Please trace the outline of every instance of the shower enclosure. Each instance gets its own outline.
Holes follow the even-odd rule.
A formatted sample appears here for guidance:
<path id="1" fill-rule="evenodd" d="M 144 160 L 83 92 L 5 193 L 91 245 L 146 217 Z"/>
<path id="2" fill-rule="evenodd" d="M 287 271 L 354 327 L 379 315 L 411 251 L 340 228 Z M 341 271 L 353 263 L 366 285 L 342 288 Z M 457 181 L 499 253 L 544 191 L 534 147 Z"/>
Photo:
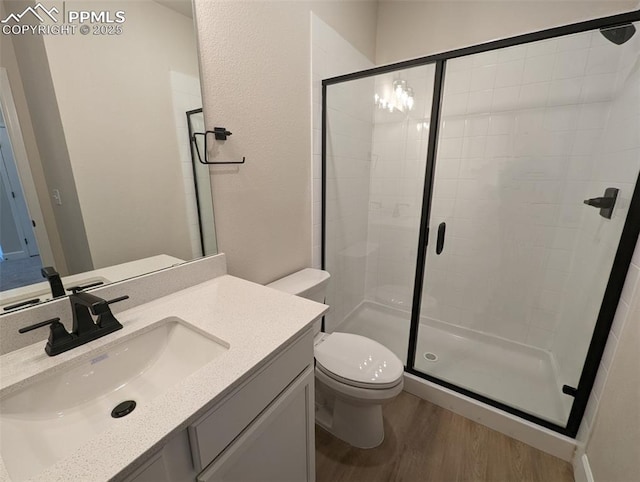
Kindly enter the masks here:
<path id="1" fill-rule="evenodd" d="M 572 437 L 577 433 L 602 355 L 640 229 L 640 33 L 640 11 L 520 36 L 323 80 L 323 267 L 333 275 L 326 302 L 332 307 L 325 319 L 325 330 L 351 332 L 370 337 L 390 348 L 405 362 L 406 371 Z"/>

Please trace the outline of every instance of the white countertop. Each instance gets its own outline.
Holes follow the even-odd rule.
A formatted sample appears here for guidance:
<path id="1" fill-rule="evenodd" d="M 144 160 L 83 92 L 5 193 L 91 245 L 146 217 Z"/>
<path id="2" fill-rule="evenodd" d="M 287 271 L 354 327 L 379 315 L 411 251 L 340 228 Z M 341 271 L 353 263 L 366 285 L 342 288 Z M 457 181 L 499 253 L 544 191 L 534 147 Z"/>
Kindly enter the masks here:
<path id="1" fill-rule="evenodd" d="M 120 313 L 116 316 L 124 326 L 122 330 L 54 357 L 48 357 L 44 352 L 44 341 L 12 352 L 0 357 L 0 398 L 5 396 L 35 381 L 94 356 L 119 340 L 133 336 L 137 331 L 168 317 L 177 317 L 228 343 L 230 348 L 211 362 L 154 399 L 146 406 L 119 420 L 117 426 L 99 434 L 74 452 L 71 456 L 57 463 L 33 479 L 51 481 L 105 481 L 115 476 L 138 458 L 158 447 L 168 436 L 185 428 L 196 419 L 211 402 L 217 400 L 237 386 L 252 370 L 286 342 L 295 338 L 326 311 L 326 306 L 227 275 L 219 277 Z M 10 480 L 4 466 L 0 459 L 0 481 Z"/>

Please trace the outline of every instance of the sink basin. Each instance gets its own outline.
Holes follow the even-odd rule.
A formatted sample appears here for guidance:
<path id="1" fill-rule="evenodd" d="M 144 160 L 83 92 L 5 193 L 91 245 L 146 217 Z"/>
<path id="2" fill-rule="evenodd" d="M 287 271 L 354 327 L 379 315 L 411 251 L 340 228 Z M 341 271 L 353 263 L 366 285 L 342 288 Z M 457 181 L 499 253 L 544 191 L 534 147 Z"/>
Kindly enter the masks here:
<path id="1" fill-rule="evenodd" d="M 126 422 L 126 418 L 112 418 L 112 410 L 122 402 L 132 400 L 136 402 L 135 412 L 145 411 L 150 401 L 228 350 L 228 344 L 207 334 L 178 318 L 169 318 L 153 324 L 151 328 L 96 353 L 94 357 L 34 383 L 0 400 L 0 452 L 11 480 L 22 480 L 32 477 L 56 462 L 68 456 L 102 431 Z"/>

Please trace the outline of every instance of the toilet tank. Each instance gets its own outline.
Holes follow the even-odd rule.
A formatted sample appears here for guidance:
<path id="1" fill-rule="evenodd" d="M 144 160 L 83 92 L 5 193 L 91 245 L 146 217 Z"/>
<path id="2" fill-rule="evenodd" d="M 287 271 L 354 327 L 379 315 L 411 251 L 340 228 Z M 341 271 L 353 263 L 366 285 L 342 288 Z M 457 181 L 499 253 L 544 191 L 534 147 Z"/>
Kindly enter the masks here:
<path id="1" fill-rule="evenodd" d="M 324 303 L 326 296 L 326 290 L 331 275 L 326 271 L 310 268 L 306 268 L 268 284 L 267 286 L 275 289 L 295 295 L 318 302 Z"/>

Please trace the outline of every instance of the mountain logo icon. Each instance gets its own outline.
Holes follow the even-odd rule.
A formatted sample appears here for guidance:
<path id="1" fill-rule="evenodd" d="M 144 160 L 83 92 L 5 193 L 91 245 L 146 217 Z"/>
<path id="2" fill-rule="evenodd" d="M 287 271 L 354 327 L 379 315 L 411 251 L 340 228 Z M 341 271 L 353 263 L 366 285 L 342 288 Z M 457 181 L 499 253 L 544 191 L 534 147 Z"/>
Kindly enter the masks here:
<path id="1" fill-rule="evenodd" d="M 12 20 L 17 23 L 20 23 L 22 19 L 27 13 L 31 13 L 37 19 L 42 23 L 46 20 L 42 16 L 47 16 L 53 21 L 57 23 L 57 19 L 53 14 L 59 14 L 59 11 L 55 6 L 50 9 L 45 8 L 41 3 L 37 3 L 34 7 L 28 6 L 22 13 L 18 14 L 13 13 L 9 15 L 4 19 L 0 21 L 1 24 L 6 24 Z"/>

